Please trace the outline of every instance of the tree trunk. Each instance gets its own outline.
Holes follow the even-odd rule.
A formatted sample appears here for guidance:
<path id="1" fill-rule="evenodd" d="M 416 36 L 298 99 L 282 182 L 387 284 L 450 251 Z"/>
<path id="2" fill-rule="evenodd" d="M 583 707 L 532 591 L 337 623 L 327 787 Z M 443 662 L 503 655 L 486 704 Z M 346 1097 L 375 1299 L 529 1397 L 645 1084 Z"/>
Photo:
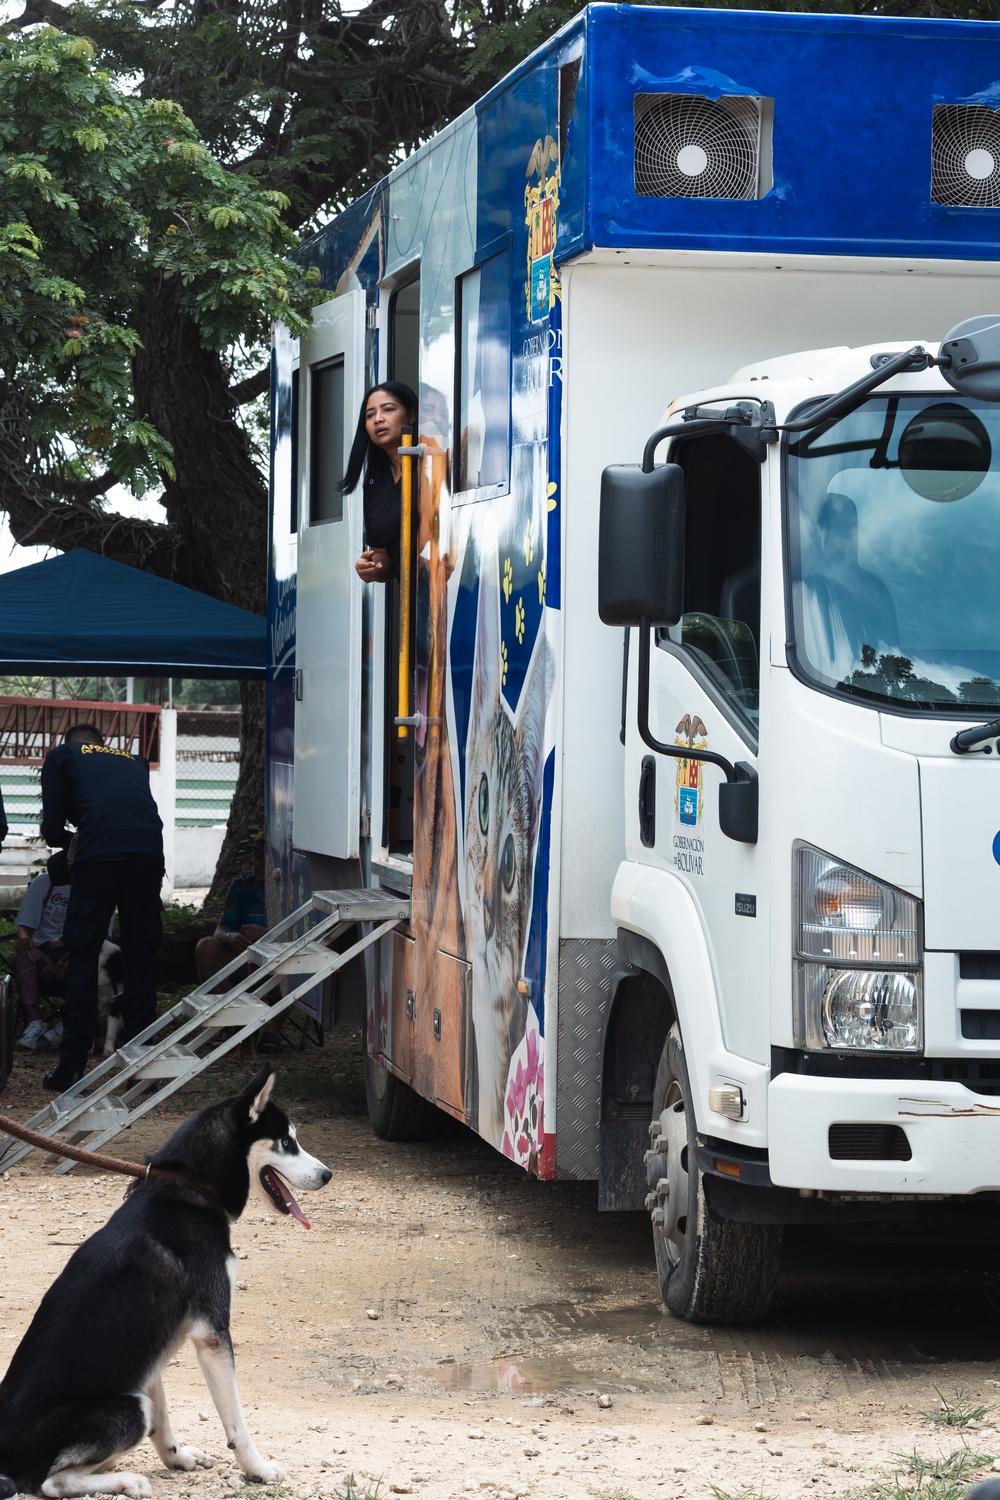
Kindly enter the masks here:
<path id="1" fill-rule="evenodd" d="M 238 779 L 222 848 L 211 888 L 202 907 L 203 912 L 217 914 L 221 909 L 227 887 L 231 880 L 250 869 L 253 863 L 249 847 L 252 838 L 264 830 L 264 738 L 265 693 L 263 683 L 249 680 L 240 683 L 241 708 L 240 763 Z"/>
<path id="2" fill-rule="evenodd" d="M 266 538 L 267 490 L 253 459 L 247 437 L 235 418 L 236 408 L 219 354 L 202 346 L 196 325 L 179 311 L 173 286 L 163 281 L 151 288 L 135 321 L 143 346 L 134 363 L 134 384 L 137 413 L 148 418 L 172 445 L 176 476 L 165 481 L 163 504 L 180 540 L 173 576 L 177 582 L 263 615 L 266 597 Z"/>

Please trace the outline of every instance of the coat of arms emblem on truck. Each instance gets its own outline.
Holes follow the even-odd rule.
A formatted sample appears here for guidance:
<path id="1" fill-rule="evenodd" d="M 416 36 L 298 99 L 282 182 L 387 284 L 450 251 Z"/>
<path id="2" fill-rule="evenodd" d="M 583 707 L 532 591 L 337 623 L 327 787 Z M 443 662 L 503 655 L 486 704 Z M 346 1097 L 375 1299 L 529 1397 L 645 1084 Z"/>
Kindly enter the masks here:
<path id="1" fill-rule="evenodd" d="M 690 826 L 696 826 L 702 821 L 703 801 L 703 763 L 699 760 L 678 759 L 676 763 L 675 814 L 680 823 Z M 698 715 L 685 714 L 677 725 L 675 732 L 675 742 L 678 746 L 701 750 L 707 748 L 708 732 L 704 723 Z"/>

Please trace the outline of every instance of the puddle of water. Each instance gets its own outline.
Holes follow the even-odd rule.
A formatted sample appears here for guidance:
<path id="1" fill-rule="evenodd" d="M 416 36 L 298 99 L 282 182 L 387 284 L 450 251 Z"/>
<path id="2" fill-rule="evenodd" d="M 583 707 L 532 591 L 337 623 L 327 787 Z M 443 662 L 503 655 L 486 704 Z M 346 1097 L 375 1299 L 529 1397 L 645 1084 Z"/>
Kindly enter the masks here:
<path id="1" fill-rule="evenodd" d="M 680 1327 L 697 1339 L 708 1331 L 688 1325 L 678 1325 L 675 1319 L 662 1311 L 660 1303 L 653 1303 L 605 1308 L 596 1308 L 566 1301 L 530 1304 L 520 1310 L 519 1323 L 525 1331 L 533 1325 L 561 1332 L 586 1336 L 603 1336 L 611 1340 L 643 1338 L 655 1334 L 660 1338 L 667 1326 Z"/>
<path id="2" fill-rule="evenodd" d="M 503 1392 L 532 1396 L 571 1390 L 607 1390 L 638 1389 L 634 1384 L 626 1386 L 622 1377 L 611 1373 L 582 1370 L 566 1357 L 555 1356 L 546 1358 L 531 1358 L 515 1361 L 500 1359 L 487 1363 L 459 1364 L 445 1364 L 415 1369 L 409 1375 L 432 1380 L 444 1389 L 475 1392 Z"/>
<path id="3" fill-rule="evenodd" d="M 534 1343 L 547 1339 L 600 1338 L 610 1343 L 645 1349 L 731 1356 L 739 1353 L 790 1360 L 803 1357 L 841 1365 L 876 1360 L 905 1365 L 925 1364 L 939 1360 L 970 1360 L 995 1359 L 998 1340 L 994 1319 L 985 1326 L 981 1319 L 964 1319 L 958 1327 L 953 1317 L 934 1316 L 925 1305 L 919 1316 L 899 1317 L 897 1308 L 887 1309 L 880 1320 L 864 1316 L 845 1319 L 842 1307 L 835 1316 L 833 1306 L 803 1316 L 797 1308 L 794 1321 L 779 1316 L 761 1327 L 700 1326 L 686 1323 L 663 1311 L 659 1302 L 606 1308 L 585 1306 L 567 1300 L 528 1305 L 521 1310 L 512 1340 Z"/>
<path id="4" fill-rule="evenodd" d="M 624 1344 L 635 1349 L 663 1350 L 667 1348 L 702 1353 L 715 1347 L 713 1338 L 720 1330 L 683 1322 L 666 1313 L 659 1302 L 611 1307 L 595 1307 L 560 1301 L 535 1304 L 522 1308 L 510 1341 L 535 1343 L 548 1338 L 597 1338 L 613 1344 Z"/>

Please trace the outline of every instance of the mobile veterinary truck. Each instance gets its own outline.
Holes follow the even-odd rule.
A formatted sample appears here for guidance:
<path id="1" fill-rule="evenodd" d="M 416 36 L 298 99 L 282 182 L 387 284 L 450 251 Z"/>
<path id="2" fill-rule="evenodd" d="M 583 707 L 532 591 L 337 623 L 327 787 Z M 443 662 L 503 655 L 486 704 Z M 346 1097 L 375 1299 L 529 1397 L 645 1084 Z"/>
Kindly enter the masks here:
<path id="1" fill-rule="evenodd" d="M 917 1236 L 945 1213 L 949 1228 L 996 1233 L 1000 1151 L 1000 725 L 954 740 L 1000 714 L 1000 406 L 946 381 L 938 341 L 961 321 L 1000 308 L 1000 35 L 988 24 L 594 5 L 308 242 L 303 253 L 331 291 L 301 347 L 278 330 L 274 348 L 268 779 L 273 907 L 288 913 L 312 891 L 368 886 L 405 898 L 408 916 L 339 982 L 326 1013 L 365 1021 L 368 1108 L 380 1136 L 415 1134 L 444 1109 L 540 1178 L 596 1179 L 602 1208 L 649 1210 L 666 1304 L 688 1319 L 747 1319 L 768 1306 L 785 1223 L 907 1220 Z M 361 584 L 362 499 L 338 490 L 366 388 L 391 377 L 419 391 L 411 513 L 413 577 L 402 586 Z M 990 379 L 989 335 L 951 350 Z"/>

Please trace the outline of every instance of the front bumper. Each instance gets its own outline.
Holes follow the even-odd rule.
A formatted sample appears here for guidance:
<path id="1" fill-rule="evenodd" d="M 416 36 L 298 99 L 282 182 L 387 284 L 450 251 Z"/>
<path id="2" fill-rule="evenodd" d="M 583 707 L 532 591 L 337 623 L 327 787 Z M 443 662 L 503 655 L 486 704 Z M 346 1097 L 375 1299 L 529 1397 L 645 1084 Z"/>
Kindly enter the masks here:
<path id="1" fill-rule="evenodd" d="M 835 1192 L 917 1195 L 959 1195 L 1000 1189 L 1000 1096 L 977 1094 L 957 1083 L 907 1080 L 839 1079 L 780 1074 L 768 1086 L 768 1144 L 771 1181 L 777 1186 Z M 892 1124 L 904 1130 L 913 1155 L 910 1160 L 832 1160 L 828 1135 L 831 1124 Z"/>

